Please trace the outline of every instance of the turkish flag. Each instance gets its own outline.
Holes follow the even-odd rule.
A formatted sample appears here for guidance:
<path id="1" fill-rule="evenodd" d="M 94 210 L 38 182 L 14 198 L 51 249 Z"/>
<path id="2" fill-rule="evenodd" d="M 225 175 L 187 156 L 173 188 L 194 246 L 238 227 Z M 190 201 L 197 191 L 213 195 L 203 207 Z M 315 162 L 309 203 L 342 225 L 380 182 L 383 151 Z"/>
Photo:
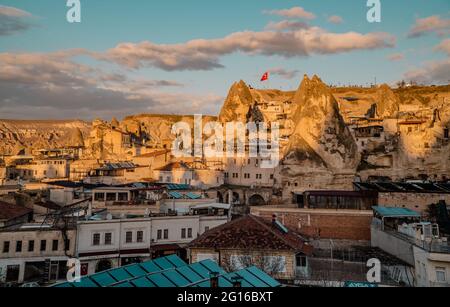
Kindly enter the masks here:
<path id="1" fill-rule="evenodd" d="M 266 81 L 269 79 L 269 72 L 265 72 L 261 79 L 261 82 Z"/>

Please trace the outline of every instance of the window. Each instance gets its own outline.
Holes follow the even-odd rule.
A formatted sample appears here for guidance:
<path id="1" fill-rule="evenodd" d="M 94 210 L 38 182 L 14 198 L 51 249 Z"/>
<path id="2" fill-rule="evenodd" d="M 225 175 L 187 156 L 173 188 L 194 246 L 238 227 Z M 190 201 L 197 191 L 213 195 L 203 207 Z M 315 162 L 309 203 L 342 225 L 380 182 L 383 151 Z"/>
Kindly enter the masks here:
<path id="1" fill-rule="evenodd" d="M 210 227 L 209 226 L 205 226 L 205 232 L 209 231 L 210 229 Z"/>
<path id="2" fill-rule="evenodd" d="M 271 174 L 270 177 L 271 180 L 275 179 L 274 178 L 274 174 Z"/>
<path id="3" fill-rule="evenodd" d="M 112 233 L 105 233 L 105 245 L 111 245 L 112 243 Z"/>
<path id="4" fill-rule="evenodd" d="M 188 238 L 192 238 L 192 228 L 188 228 Z"/>
<path id="5" fill-rule="evenodd" d="M 305 256 L 301 255 L 296 255 L 296 266 L 299 267 L 307 267 L 307 258 Z"/>
<path id="6" fill-rule="evenodd" d="M 118 196 L 118 200 L 121 201 L 128 201 L 128 193 L 119 193 Z"/>
<path id="7" fill-rule="evenodd" d="M 41 251 L 46 251 L 46 240 L 41 240 L 40 243 L 40 251 L 43 252 Z"/>
<path id="8" fill-rule="evenodd" d="M 164 231 L 164 239 L 167 240 L 169 235 L 169 231 L 170 230 L 166 229 Z"/>
<path id="9" fill-rule="evenodd" d="M 57 240 L 53 240 L 52 243 L 52 251 L 57 251 L 58 249 L 59 241 Z"/>
<path id="10" fill-rule="evenodd" d="M 104 201 L 105 197 L 105 193 L 95 193 L 94 196 L 94 201 Z"/>
<path id="11" fill-rule="evenodd" d="M 162 230 L 157 230 L 157 240 L 161 240 L 162 238 Z"/>
<path id="12" fill-rule="evenodd" d="M 28 243 L 28 252 L 33 252 L 34 250 L 35 242 L 34 240 L 30 240 Z"/>
<path id="13" fill-rule="evenodd" d="M 16 244 L 16 252 L 22 252 L 22 241 L 17 241 Z"/>
<path id="14" fill-rule="evenodd" d="M 65 243 L 64 250 L 67 251 L 70 249 L 70 239 L 66 239 Z"/>
<path id="15" fill-rule="evenodd" d="M 262 179 L 262 174 L 256 174 L 256 179 Z"/>
<path id="16" fill-rule="evenodd" d="M 436 267 L 436 281 L 439 282 L 445 282 L 447 281 L 446 274 L 446 268 L 442 267 Z"/>
<path id="17" fill-rule="evenodd" d="M 100 244 L 100 235 L 99 233 L 95 233 L 94 235 L 93 233 L 93 245 L 95 246 L 99 246 Z"/>
<path id="18" fill-rule="evenodd" d="M 8 241 L 4 241 L 3 246 L 3 253 L 9 253 L 10 247 L 10 242 Z"/>
<path id="19" fill-rule="evenodd" d="M 143 231 L 137 231 L 137 241 L 138 243 L 142 243 L 144 241 L 143 239 L 144 235 Z"/>
<path id="20" fill-rule="evenodd" d="M 181 230 L 181 238 L 184 239 L 186 238 L 186 230 L 187 229 L 183 228 Z"/>
<path id="21" fill-rule="evenodd" d="M 132 243 L 133 239 L 133 233 L 131 231 L 127 231 L 129 232 L 126 232 L 126 243 Z"/>
<path id="22" fill-rule="evenodd" d="M 107 193 L 106 196 L 106 201 L 116 201 L 116 193 Z"/>

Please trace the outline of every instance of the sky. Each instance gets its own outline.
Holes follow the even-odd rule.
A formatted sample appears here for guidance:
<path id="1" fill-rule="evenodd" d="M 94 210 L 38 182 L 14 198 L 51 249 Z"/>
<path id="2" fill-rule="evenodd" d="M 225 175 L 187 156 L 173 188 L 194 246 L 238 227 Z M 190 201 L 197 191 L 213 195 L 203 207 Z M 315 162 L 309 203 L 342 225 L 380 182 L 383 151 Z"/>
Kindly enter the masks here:
<path id="1" fill-rule="evenodd" d="M 413 80 L 425 84 L 446 84 L 450 82 L 450 0 L 381 0 L 381 23 L 369 23 L 366 16 L 369 9 L 365 0 L 247 0 L 243 1 L 181 0 L 150 1 L 130 0 L 81 0 L 81 23 L 69 23 L 66 18 L 68 8 L 65 0 L 0 0 L 0 118 L 29 119 L 67 119 L 122 118 L 126 115 L 144 113 L 217 115 L 231 85 L 241 79 L 256 88 L 297 89 L 304 74 L 317 74 L 330 85 L 369 85 L 375 82 L 393 84 L 400 80 Z M 268 70 L 271 79 L 260 83 L 260 78 Z"/>

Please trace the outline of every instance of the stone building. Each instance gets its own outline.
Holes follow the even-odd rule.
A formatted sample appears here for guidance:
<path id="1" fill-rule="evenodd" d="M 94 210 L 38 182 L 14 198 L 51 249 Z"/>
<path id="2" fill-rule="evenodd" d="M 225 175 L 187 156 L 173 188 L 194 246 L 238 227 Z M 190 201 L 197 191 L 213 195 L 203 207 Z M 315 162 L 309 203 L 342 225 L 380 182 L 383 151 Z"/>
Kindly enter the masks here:
<path id="1" fill-rule="evenodd" d="M 308 267 L 308 256 L 312 253 L 312 248 L 303 237 L 296 232 L 286 227 L 275 219 L 271 222 L 255 216 L 247 215 L 211 230 L 207 232 L 189 244 L 189 255 L 191 263 L 211 258 L 224 267 L 231 271 L 252 265 L 256 265 L 269 274 L 280 280 L 292 281 L 301 276 L 307 276 L 309 272 Z"/>

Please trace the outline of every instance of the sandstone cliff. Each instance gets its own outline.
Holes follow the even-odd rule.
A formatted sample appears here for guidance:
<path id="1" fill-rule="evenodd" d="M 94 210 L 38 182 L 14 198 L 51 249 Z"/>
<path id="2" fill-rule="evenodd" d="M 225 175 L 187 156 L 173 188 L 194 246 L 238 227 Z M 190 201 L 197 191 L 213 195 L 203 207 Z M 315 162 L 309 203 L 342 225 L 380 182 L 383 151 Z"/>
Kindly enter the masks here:
<path id="1" fill-rule="evenodd" d="M 286 151 L 286 155 L 285 164 L 289 165 L 302 164 L 306 160 L 312 158 L 317 162 L 329 170 L 336 172 L 355 170 L 358 164 L 360 159 L 356 143 L 353 138 L 340 113 L 338 103 L 327 86 L 315 75 L 311 80 L 306 75 L 294 97 L 295 111 L 293 116 L 293 120 L 296 125 L 294 133 L 290 138 Z"/>

